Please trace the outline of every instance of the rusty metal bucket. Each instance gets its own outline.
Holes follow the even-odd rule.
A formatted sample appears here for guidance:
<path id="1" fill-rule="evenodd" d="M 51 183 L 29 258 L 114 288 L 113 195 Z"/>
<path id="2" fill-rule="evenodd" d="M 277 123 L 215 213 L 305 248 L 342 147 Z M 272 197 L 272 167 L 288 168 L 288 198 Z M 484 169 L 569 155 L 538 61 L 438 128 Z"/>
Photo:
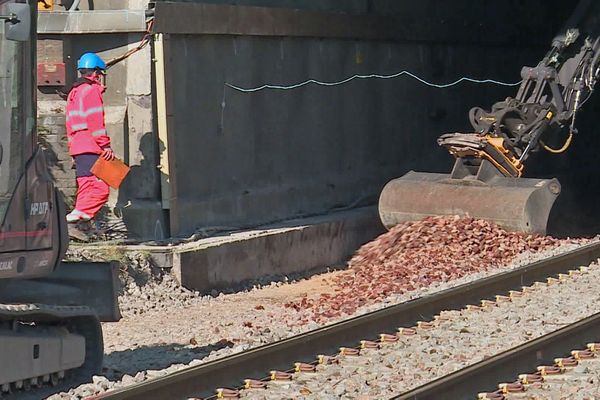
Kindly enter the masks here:
<path id="1" fill-rule="evenodd" d="M 423 219 L 428 216 L 449 215 L 467 216 L 491 221 L 507 230 L 545 234 L 550 211 L 561 190 L 560 183 L 555 179 L 510 178 L 497 176 L 485 181 L 467 178 L 453 179 L 450 174 L 424 173 L 411 171 L 402 177 L 389 182 L 382 191 L 379 202 L 379 212 L 381 220 L 388 229 L 401 222 Z"/>

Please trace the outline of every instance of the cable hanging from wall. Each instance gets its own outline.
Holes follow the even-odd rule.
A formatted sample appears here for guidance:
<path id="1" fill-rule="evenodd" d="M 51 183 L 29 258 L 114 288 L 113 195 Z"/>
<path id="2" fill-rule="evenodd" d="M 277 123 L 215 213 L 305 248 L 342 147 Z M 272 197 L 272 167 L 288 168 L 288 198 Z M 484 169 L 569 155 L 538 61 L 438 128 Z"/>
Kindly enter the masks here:
<path id="1" fill-rule="evenodd" d="M 478 79 L 467 77 L 462 77 L 453 82 L 442 84 L 438 84 L 430 82 L 406 70 L 389 75 L 374 74 L 362 75 L 357 74 L 339 81 L 334 81 L 330 82 L 311 79 L 298 83 L 289 85 L 282 85 L 266 84 L 261 86 L 249 88 L 245 88 L 229 83 L 225 83 L 226 86 L 234 90 L 245 93 L 251 93 L 266 90 L 291 90 L 312 84 L 327 87 L 343 85 L 352 81 L 359 79 L 394 79 L 403 76 L 408 76 L 427 86 L 442 89 L 458 85 L 464 82 L 479 84 L 491 84 L 501 86 L 512 87 L 520 85 L 522 81 L 512 83 L 499 81 L 491 79 Z"/>
<path id="2" fill-rule="evenodd" d="M 146 22 L 147 28 L 146 26 L 146 31 L 143 36 L 139 44 L 134 48 L 130 49 L 125 53 L 106 62 L 107 66 L 107 69 L 109 69 L 118 63 L 126 59 L 141 50 L 145 47 L 151 42 L 152 34 L 152 30 L 154 19 L 152 18 Z"/>

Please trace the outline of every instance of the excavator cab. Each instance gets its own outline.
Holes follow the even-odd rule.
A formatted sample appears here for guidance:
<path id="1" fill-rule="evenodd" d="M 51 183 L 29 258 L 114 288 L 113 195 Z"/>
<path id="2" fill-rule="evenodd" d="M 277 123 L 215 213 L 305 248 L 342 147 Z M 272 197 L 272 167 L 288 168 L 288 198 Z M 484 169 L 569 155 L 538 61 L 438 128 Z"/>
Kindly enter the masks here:
<path id="1" fill-rule="evenodd" d="M 43 152 L 37 144 L 35 95 L 35 79 L 32 61 L 35 49 L 35 34 L 31 4 L 0 1 L 0 60 L 0 253 L 0 278 L 30 278 L 44 276 L 53 271 L 64 255 L 68 241 L 64 219 L 65 209 L 61 196 L 54 187 Z"/>

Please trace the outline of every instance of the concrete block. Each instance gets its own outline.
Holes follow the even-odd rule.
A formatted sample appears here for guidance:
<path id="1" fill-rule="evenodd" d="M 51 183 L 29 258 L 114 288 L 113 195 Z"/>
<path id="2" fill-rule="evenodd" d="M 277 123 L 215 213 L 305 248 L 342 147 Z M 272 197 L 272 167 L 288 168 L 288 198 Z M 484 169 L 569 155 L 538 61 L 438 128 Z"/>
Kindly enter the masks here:
<path id="1" fill-rule="evenodd" d="M 160 201 L 142 201 L 138 200 L 133 202 L 119 203 L 115 208 L 115 214 L 121 217 L 127 229 L 130 238 L 148 240 L 163 240 L 169 236 L 167 212 L 162 209 Z"/>
<path id="2" fill-rule="evenodd" d="M 65 124 L 66 119 L 64 115 L 65 114 L 57 114 L 53 115 L 45 115 L 38 117 L 38 125 L 43 126 L 48 126 L 57 125 L 64 126 Z"/>
<path id="3" fill-rule="evenodd" d="M 158 251 L 154 248 L 150 247 L 148 251 L 150 252 L 150 258 L 155 267 L 165 269 L 171 269 L 173 265 L 173 254 L 169 252 Z"/>
<path id="4" fill-rule="evenodd" d="M 128 160 L 130 165 L 134 165 L 138 164 L 147 158 L 156 159 L 155 151 L 154 147 L 155 143 L 148 143 L 144 149 L 142 145 L 143 136 L 152 134 L 153 127 L 152 98 L 149 96 L 128 96 L 127 101 L 127 125 L 129 129 L 127 140 L 129 141 L 129 154 L 127 154 Z"/>
<path id="5" fill-rule="evenodd" d="M 123 124 L 126 118 L 125 119 L 127 108 L 125 105 L 113 105 L 111 106 L 105 106 L 105 122 L 108 126 L 108 124 Z"/>
<path id="6" fill-rule="evenodd" d="M 64 111 L 66 103 L 66 101 L 59 97 L 59 95 L 55 92 L 46 93 L 38 91 L 38 100 L 37 104 L 38 110 L 38 124 L 39 122 L 39 118 L 46 115 L 64 115 Z"/>
<path id="7" fill-rule="evenodd" d="M 151 95 L 151 55 L 150 46 L 146 46 L 145 48 L 135 53 L 127 59 L 127 80 L 126 87 L 128 95 Z M 135 41 L 139 39 L 139 34 L 130 34 L 131 41 L 130 48 L 136 48 L 140 43 Z"/>
<path id="8" fill-rule="evenodd" d="M 54 143 L 52 144 L 59 143 L 60 139 L 58 135 L 50 133 L 46 134 L 39 132 L 38 131 L 38 135 L 41 140 L 43 140 L 48 143 Z"/>
<path id="9" fill-rule="evenodd" d="M 133 9 L 131 10 L 138 9 L 146 9 L 148 6 L 149 0 L 129 0 L 129 9 Z"/>
<path id="10" fill-rule="evenodd" d="M 67 189 L 76 189 L 76 182 L 75 175 L 74 173 L 72 178 L 65 177 L 57 178 L 55 180 L 55 184 L 58 188 L 62 190 L 62 189 L 66 190 Z"/>
<path id="11" fill-rule="evenodd" d="M 368 207 L 324 216 L 297 220 L 271 227 L 205 239 L 193 244 L 184 245 L 175 249 L 173 253 L 173 273 L 184 287 L 206 293 L 212 290 L 233 287 L 247 280 L 276 275 L 283 275 L 308 271 L 329 266 L 337 266 L 347 260 L 355 250 L 384 231 L 375 207 Z"/>
<path id="12" fill-rule="evenodd" d="M 73 186 L 75 185 L 74 183 L 76 178 L 75 177 L 75 170 L 58 168 L 52 168 L 51 170 L 51 174 L 56 181 L 60 180 L 64 187 L 65 186 L 71 186 L 67 183 L 73 180 Z"/>
<path id="13" fill-rule="evenodd" d="M 57 39 L 44 38 L 37 41 L 37 59 L 38 63 L 47 62 L 63 62 L 63 43 L 61 40 Z"/>
<path id="14" fill-rule="evenodd" d="M 132 10 L 128 11 L 121 7 L 110 7 L 110 9 L 98 10 L 91 11 L 83 10 L 76 12 L 57 11 L 49 13 L 40 13 L 38 16 L 38 33 L 46 35 L 67 34 L 90 34 L 99 33 L 104 34 L 126 32 L 144 32 L 146 28 L 144 10 Z M 103 0 L 102 3 L 106 3 L 108 0 Z"/>

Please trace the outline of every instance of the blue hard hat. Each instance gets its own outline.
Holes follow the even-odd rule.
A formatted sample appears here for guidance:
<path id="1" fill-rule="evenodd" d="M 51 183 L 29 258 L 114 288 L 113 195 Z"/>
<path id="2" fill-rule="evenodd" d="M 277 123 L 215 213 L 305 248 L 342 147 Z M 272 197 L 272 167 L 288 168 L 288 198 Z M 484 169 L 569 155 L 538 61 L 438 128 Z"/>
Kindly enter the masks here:
<path id="1" fill-rule="evenodd" d="M 93 53 L 84 53 L 78 61 L 77 65 L 77 69 L 99 69 L 106 70 L 106 64 L 97 54 Z"/>

